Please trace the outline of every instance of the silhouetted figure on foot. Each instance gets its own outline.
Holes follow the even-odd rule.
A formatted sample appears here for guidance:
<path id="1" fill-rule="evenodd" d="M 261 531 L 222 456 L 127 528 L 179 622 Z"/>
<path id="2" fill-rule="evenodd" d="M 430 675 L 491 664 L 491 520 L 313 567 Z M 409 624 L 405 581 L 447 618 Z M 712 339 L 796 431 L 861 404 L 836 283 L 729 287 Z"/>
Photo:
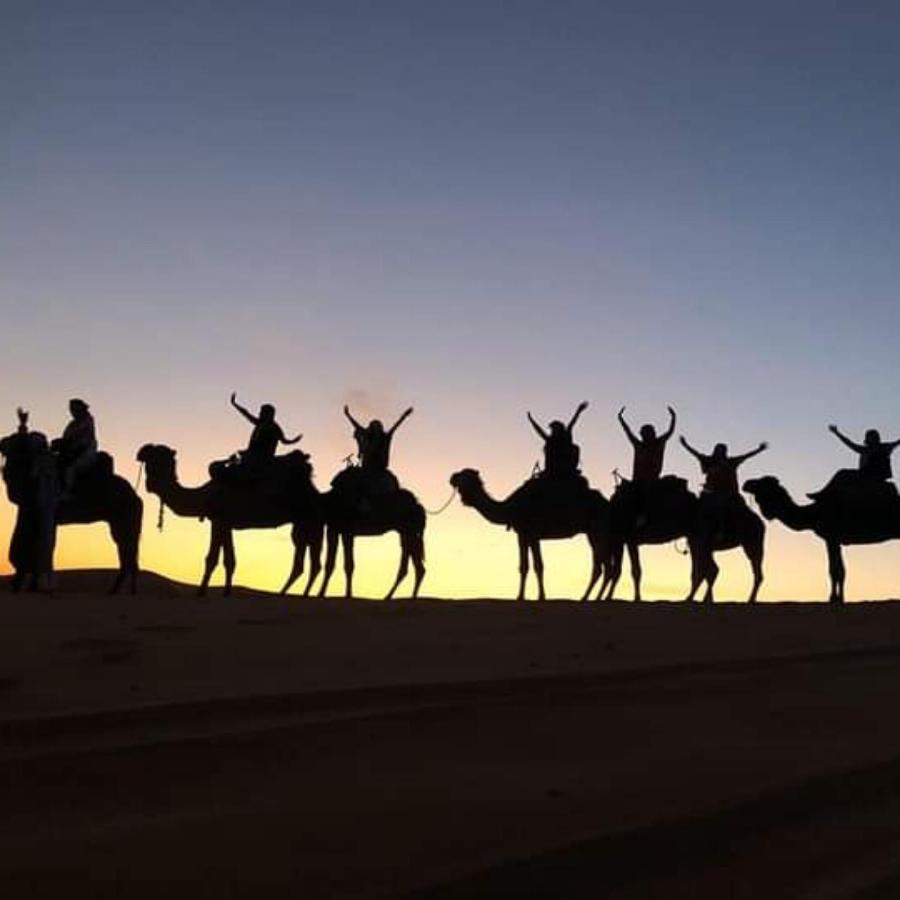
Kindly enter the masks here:
<path id="1" fill-rule="evenodd" d="M 580 448 L 573 440 L 572 431 L 580 416 L 589 407 L 587 402 L 581 402 L 567 425 L 556 419 L 551 422 L 546 430 L 536 421 L 530 412 L 526 413 L 528 420 L 536 432 L 544 442 L 544 455 L 545 463 L 542 475 L 548 478 L 563 478 L 579 476 Z"/>
<path id="2" fill-rule="evenodd" d="M 95 461 L 98 447 L 95 422 L 86 402 L 75 397 L 69 403 L 71 419 L 65 428 L 62 435 L 54 444 L 54 449 L 58 451 L 64 491 L 62 499 L 69 499 L 76 481 Z"/>
<path id="3" fill-rule="evenodd" d="M 727 445 L 720 443 L 716 444 L 711 455 L 707 455 L 700 452 L 690 445 L 682 435 L 680 439 L 682 446 L 698 460 L 705 478 L 702 493 L 710 497 L 738 499 L 742 503 L 737 477 L 737 470 L 744 462 L 767 449 L 768 444 L 762 441 L 757 448 L 744 454 L 729 457 Z"/>
<path id="4" fill-rule="evenodd" d="M 302 433 L 292 438 L 287 438 L 276 420 L 276 411 L 274 406 L 267 403 L 260 406 L 259 413 L 255 416 L 237 402 L 236 393 L 232 393 L 230 400 L 232 406 L 254 426 L 247 447 L 241 454 L 241 467 L 250 473 L 257 474 L 265 470 L 274 461 L 279 444 L 292 445 L 301 441 Z"/>
<path id="5" fill-rule="evenodd" d="M 864 500 L 896 500 L 897 490 L 892 480 L 893 476 L 891 460 L 891 454 L 900 444 L 900 440 L 888 442 L 882 441 L 880 434 L 876 429 L 866 430 L 863 444 L 857 444 L 842 433 L 836 425 L 830 425 L 829 430 L 847 447 L 859 455 L 858 468 L 854 470 L 846 469 L 838 471 L 823 489 L 807 494 L 810 498 L 815 499 L 827 494 L 833 495 L 835 491 L 840 492 L 854 492 Z"/>

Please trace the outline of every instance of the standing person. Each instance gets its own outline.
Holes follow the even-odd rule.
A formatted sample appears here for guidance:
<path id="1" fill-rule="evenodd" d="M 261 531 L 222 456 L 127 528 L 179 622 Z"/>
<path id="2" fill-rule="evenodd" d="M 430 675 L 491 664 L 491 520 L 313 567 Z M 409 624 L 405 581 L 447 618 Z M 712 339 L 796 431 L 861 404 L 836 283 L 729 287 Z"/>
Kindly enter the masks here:
<path id="1" fill-rule="evenodd" d="M 34 480 L 34 501 L 35 579 L 38 583 L 42 575 L 46 580 L 46 589 L 52 593 L 54 585 L 53 561 L 56 537 L 57 508 L 60 498 L 57 462 L 49 447 L 46 437 L 38 432 L 32 432 L 26 437 L 30 442 L 30 450 L 32 458 L 32 476 Z"/>
<path id="2" fill-rule="evenodd" d="M 80 399 L 74 398 L 68 403 L 71 419 L 65 428 L 59 442 L 60 455 L 64 471 L 63 482 L 63 499 L 70 499 L 73 486 L 76 480 L 94 461 L 98 447 L 95 422 L 87 403 Z"/>
<path id="3" fill-rule="evenodd" d="M 744 462 L 767 449 L 768 444 L 762 441 L 756 449 L 741 455 L 729 456 L 727 444 L 721 443 L 716 444 L 711 455 L 703 454 L 690 445 L 683 436 L 679 439 L 683 447 L 699 461 L 705 480 L 702 492 L 709 496 L 723 498 L 729 497 L 741 499 L 737 476 L 737 470 Z"/>
<path id="4" fill-rule="evenodd" d="M 260 406 L 259 413 L 255 416 L 237 402 L 236 393 L 233 392 L 230 399 L 231 405 L 248 421 L 254 426 L 247 447 L 242 456 L 242 461 L 252 468 L 263 468 L 273 461 L 279 444 L 290 445 L 298 443 L 302 437 L 302 433 L 288 439 L 276 419 L 276 407 L 267 403 Z"/>
<path id="5" fill-rule="evenodd" d="M 632 473 L 632 483 L 643 484 L 657 482 L 662 472 L 666 446 L 674 431 L 676 423 L 676 413 L 671 406 L 667 407 L 670 418 L 668 429 L 661 435 L 657 435 L 653 424 L 644 424 L 639 431 L 640 437 L 635 436 L 624 417 L 626 407 L 622 406 L 618 414 L 618 420 L 634 450 Z"/>
<path id="6" fill-rule="evenodd" d="M 581 402 L 567 425 L 557 419 L 549 423 L 548 430 L 543 429 L 529 411 L 526 416 L 531 425 L 544 442 L 544 475 L 551 478 L 579 475 L 580 447 L 573 441 L 573 429 L 582 413 L 588 408 L 588 402 Z"/>

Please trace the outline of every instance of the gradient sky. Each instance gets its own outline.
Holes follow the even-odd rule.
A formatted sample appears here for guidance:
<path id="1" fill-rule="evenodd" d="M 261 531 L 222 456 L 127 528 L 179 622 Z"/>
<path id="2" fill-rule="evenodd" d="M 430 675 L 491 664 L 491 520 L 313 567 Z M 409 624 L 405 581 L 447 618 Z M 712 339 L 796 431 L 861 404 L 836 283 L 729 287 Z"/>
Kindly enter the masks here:
<path id="1" fill-rule="evenodd" d="M 135 477 L 135 449 L 148 439 L 175 445 L 185 482 L 202 479 L 207 461 L 242 446 L 248 428 L 226 405 L 231 389 L 248 405 L 274 401 L 287 432 L 303 431 L 323 487 L 353 446 L 340 407 L 390 420 L 411 403 L 417 410 L 396 439 L 395 470 L 429 508 L 446 500 L 450 471 L 477 466 L 496 495 L 514 488 L 541 453 L 524 411 L 545 419 L 567 416 L 582 398 L 592 402 L 578 429 L 586 475 L 608 495 L 612 468 L 629 466 L 629 449 L 613 418 L 623 403 L 633 423 L 664 422 L 667 402 L 678 407 L 681 432 L 703 449 L 722 439 L 740 452 L 768 439 L 772 448 L 745 473 L 777 473 L 795 493 L 814 488 L 852 458 L 825 430 L 832 420 L 857 437 L 869 425 L 900 438 L 897 286 L 900 281 L 900 13 L 892 3 L 451 2 L 49 2 L 7 0 L 0 8 L 0 349 L 0 406 L 13 430 L 17 403 L 31 408 L 35 427 L 57 433 L 65 423 L 68 396 L 88 398 L 122 475 Z M 428 525 L 428 595 L 508 595 L 516 589 L 514 537 L 458 505 Z M 825 552 L 819 541 L 771 525 L 764 599 L 825 596 Z M 160 536 L 149 501 L 143 565 L 183 579 L 198 577 L 207 526 L 173 519 Z M 290 562 L 285 529 L 240 535 L 238 581 L 268 588 L 281 582 Z M 896 545 L 849 550 L 848 597 L 882 597 L 900 594 Z M 550 594 L 577 594 L 587 574 L 587 550 L 581 541 L 554 546 L 547 556 Z M 62 529 L 60 565 L 112 564 L 113 554 L 102 527 Z M 359 587 L 375 595 L 387 587 L 397 554 L 396 538 L 360 541 Z M 645 578 L 650 595 L 679 596 L 687 580 L 687 563 L 669 547 L 648 551 Z M 723 596 L 744 597 L 749 570 L 740 554 L 727 554 L 720 583 Z M 668 467 L 698 483 L 696 463 L 673 444 Z M 7 544 L 12 510 L 0 506 L 0 544 Z"/>

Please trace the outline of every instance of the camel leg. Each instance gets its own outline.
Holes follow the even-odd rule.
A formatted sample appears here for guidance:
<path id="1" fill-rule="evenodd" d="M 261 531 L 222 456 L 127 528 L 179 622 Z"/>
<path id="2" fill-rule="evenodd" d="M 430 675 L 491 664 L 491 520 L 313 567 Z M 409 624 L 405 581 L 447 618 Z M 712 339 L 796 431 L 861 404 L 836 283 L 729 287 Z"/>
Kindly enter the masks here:
<path id="1" fill-rule="evenodd" d="M 844 586 L 846 571 L 842 556 L 842 549 L 840 543 L 830 540 L 827 545 L 831 586 L 830 603 L 835 604 L 842 604 L 844 600 Z"/>
<path id="2" fill-rule="evenodd" d="M 321 570 L 321 554 L 323 539 L 323 534 L 324 528 L 320 525 L 316 525 L 309 536 L 308 540 L 310 564 L 310 572 L 308 580 L 303 593 L 303 597 L 308 597 L 311 591 L 313 585 Z"/>
<path id="3" fill-rule="evenodd" d="M 225 580 L 224 595 L 229 596 L 232 590 L 233 578 L 236 566 L 236 558 L 233 537 L 233 533 L 231 529 L 226 529 L 223 538 L 223 560 L 225 571 Z"/>
<path id="4" fill-rule="evenodd" d="M 334 527 L 327 527 L 326 540 L 327 541 L 325 566 L 323 580 L 319 592 L 319 597 L 324 597 L 334 570 L 335 569 L 339 535 L 337 531 Z"/>
<path id="5" fill-rule="evenodd" d="M 119 569 L 115 579 L 110 589 L 110 594 L 117 594 L 127 577 L 131 595 L 136 594 L 136 583 L 138 571 L 138 548 L 140 528 L 140 523 L 130 523 L 111 522 L 109 527 L 111 536 L 116 546 L 119 563 Z"/>
<path id="6" fill-rule="evenodd" d="M 589 600 L 592 592 L 604 570 L 602 554 L 602 540 L 596 535 L 588 534 L 588 540 L 591 548 L 592 556 L 592 570 L 588 585 L 581 599 L 584 602 Z M 603 589 L 601 585 L 601 594 Z"/>
<path id="7" fill-rule="evenodd" d="M 753 582 L 748 602 L 755 603 L 763 580 L 763 569 L 764 547 L 762 535 L 755 535 L 752 541 L 748 541 L 744 546 L 744 551 L 747 556 L 751 566 L 753 578 Z"/>
<path id="8" fill-rule="evenodd" d="M 598 595 L 600 599 L 605 599 L 609 600 L 613 599 L 615 591 L 621 576 L 624 547 L 622 544 L 617 544 L 611 553 L 607 571 L 607 573 L 604 577 L 604 583 Z"/>
<path id="9" fill-rule="evenodd" d="M 639 547 L 636 542 L 629 542 L 627 546 L 634 589 L 634 600 L 639 603 L 642 599 L 641 590 L 642 570 L 641 565 Z"/>
<path id="10" fill-rule="evenodd" d="M 714 603 L 714 585 L 717 579 L 720 570 L 718 565 L 711 553 L 707 562 L 706 576 L 705 576 L 707 585 L 704 597 L 704 603 Z"/>
<path id="11" fill-rule="evenodd" d="M 689 592 L 685 599 L 685 602 L 691 602 L 694 600 L 698 590 L 704 578 L 705 572 L 708 567 L 706 551 L 702 549 L 696 541 L 689 541 L 689 545 L 691 558 L 691 584 Z"/>
<path id="12" fill-rule="evenodd" d="M 527 576 L 529 568 L 528 546 L 524 535 L 518 533 L 519 557 L 519 571 L 520 579 L 517 600 L 522 602 L 525 598 L 525 589 Z"/>
<path id="13" fill-rule="evenodd" d="M 348 600 L 353 598 L 353 576 L 355 567 L 354 550 L 354 537 L 351 532 L 347 531 L 341 535 L 345 577 L 345 596 Z"/>
<path id="14" fill-rule="evenodd" d="M 414 600 L 418 597 L 420 587 L 425 575 L 425 559 L 424 536 L 423 532 L 417 530 L 412 537 L 411 546 L 411 556 L 415 574 L 414 586 L 412 596 Z"/>
<path id="15" fill-rule="evenodd" d="M 285 595 L 304 571 L 304 565 L 306 550 L 306 540 L 301 528 L 297 523 L 292 526 L 291 536 L 294 552 L 292 566 L 288 577 L 280 593 Z"/>
<path id="16" fill-rule="evenodd" d="M 209 548 L 205 560 L 204 572 L 197 592 L 198 596 L 205 596 L 211 576 L 218 563 L 220 553 L 222 546 L 222 530 L 216 523 L 211 523 Z"/>
<path id="17" fill-rule="evenodd" d="M 540 542 L 539 540 L 534 540 L 531 546 L 531 550 L 535 572 L 537 577 L 538 587 L 538 600 L 542 601 L 546 600 L 544 581 L 544 566 Z"/>
<path id="18" fill-rule="evenodd" d="M 408 573 L 410 554 L 410 537 L 408 534 L 401 532 L 400 536 L 401 554 L 397 574 L 394 582 L 384 599 L 388 600 L 392 599 L 398 587 Z"/>

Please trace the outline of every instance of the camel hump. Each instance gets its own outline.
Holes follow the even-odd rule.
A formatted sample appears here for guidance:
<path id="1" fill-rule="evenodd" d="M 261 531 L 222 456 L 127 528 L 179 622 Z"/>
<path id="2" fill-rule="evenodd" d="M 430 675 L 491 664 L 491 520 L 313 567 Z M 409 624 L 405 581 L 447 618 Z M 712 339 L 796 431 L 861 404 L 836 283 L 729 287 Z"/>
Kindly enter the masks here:
<path id="1" fill-rule="evenodd" d="M 808 494 L 815 502 L 836 505 L 866 513 L 876 513 L 900 506 L 900 498 L 895 484 L 890 481 L 879 481 L 863 477 L 855 470 L 842 470 L 835 475 L 828 484 L 818 491 Z"/>
<path id="2" fill-rule="evenodd" d="M 565 475 L 543 475 L 527 479 L 510 497 L 511 501 L 531 503 L 535 502 L 546 503 L 558 503 L 563 504 L 580 501 L 592 494 L 587 479 L 578 472 Z"/>

